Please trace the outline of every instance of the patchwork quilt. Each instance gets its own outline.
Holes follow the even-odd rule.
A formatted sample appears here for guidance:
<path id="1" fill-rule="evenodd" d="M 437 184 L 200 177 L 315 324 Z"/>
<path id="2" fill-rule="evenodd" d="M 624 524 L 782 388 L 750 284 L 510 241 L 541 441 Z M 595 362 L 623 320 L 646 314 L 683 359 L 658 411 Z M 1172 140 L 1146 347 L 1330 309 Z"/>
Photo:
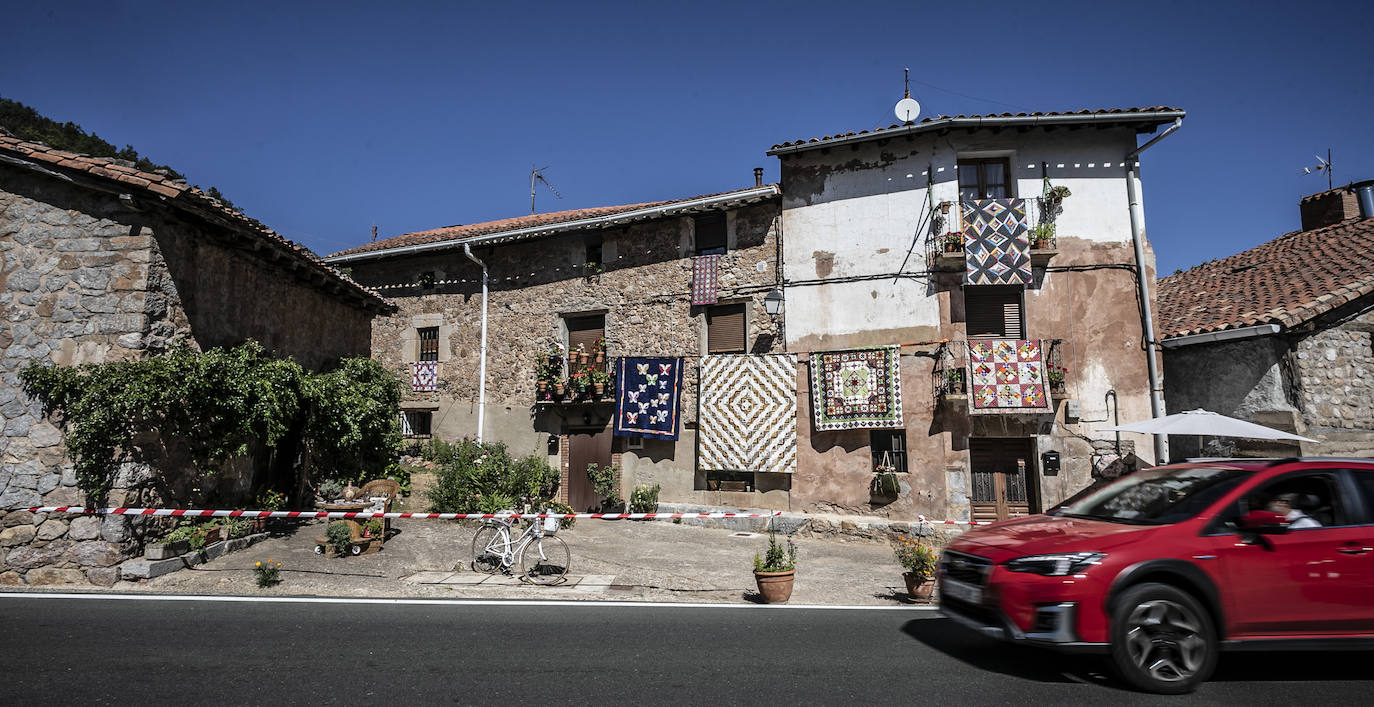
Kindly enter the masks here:
<path id="1" fill-rule="evenodd" d="M 771 355 L 722 355 L 705 357 L 701 362 L 699 410 L 698 463 L 702 470 L 744 471 L 791 473 L 796 471 L 797 422 L 796 415 L 796 356 L 791 354 Z"/>
<path id="2" fill-rule="evenodd" d="M 973 409 L 1002 409 L 1030 412 L 1051 410 L 1047 393 L 1044 367 L 1045 357 L 1040 340 L 983 340 L 969 342 Z"/>
<path id="3" fill-rule="evenodd" d="M 438 365 L 438 361 L 426 361 L 422 362 L 411 362 L 411 380 L 413 392 L 432 392 L 436 390 Z"/>
<path id="4" fill-rule="evenodd" d="M 899 428 L 903 426 L 898 345 L 854 350 L 813 353 L 810 358 L 812 375 L 812 404 L 814 416 L 814 430 L 827 430 L 878 428 Z"/>
<path id="5" fill-rule="evenodd" d="M 1026 203 L 1025 199 L 986 199 L 961 202 L 966 265 L 965 283 L 976 285 L 1028 284 L 1032 282 Z"/>
<path id="6" fill-rule="evenodd" d="M 614 436 L 677 440 L 683 371 L 683 358 L 621 358 L 618 363 L 616 377 L 616 406 L 613 432 Z"/>
<path id="7" fill-rule="evenodd" d="M 691 286 L 691 304 L 696 305 L 715 304 L 718 300 L 718 270 L 720 254 L 695 256 L 692 262 L 693 274 Z"/>

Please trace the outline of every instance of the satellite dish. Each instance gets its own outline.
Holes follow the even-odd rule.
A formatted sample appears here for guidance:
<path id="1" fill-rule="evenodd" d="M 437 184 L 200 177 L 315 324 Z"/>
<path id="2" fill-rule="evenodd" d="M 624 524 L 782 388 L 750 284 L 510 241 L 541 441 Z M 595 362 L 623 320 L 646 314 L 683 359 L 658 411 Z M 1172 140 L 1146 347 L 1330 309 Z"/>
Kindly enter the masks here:
<path id="1" fill-rule="evenodd" d="M 920 105 L 916 100 L 909 97 L 906 97 L 897 102 L 894 111 L 898 119 L 904 123 L 910 123 L 915 121 L 920 111 Z"/>

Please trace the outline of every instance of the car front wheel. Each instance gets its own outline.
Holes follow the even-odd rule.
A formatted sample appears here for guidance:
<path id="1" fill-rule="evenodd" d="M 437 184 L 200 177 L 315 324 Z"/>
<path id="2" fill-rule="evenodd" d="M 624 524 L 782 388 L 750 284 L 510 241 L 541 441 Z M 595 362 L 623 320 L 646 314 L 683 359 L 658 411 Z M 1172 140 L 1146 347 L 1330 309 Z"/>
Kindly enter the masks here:
<path id="1" fill-rule="evenodd" d="M 1170 585 L 1151 583 L 1130 588 L 1120 596 L 1113 610 L 1111 636 L 1111 655 L 1117 671 L 1126 682 L 1145 691 L 1167 694 L 1181 694 L 1191 691 L 1208 678 L 1216 666 L 1218 649 L 1215 629 L 1210 615 L 1192 595 Z"/>

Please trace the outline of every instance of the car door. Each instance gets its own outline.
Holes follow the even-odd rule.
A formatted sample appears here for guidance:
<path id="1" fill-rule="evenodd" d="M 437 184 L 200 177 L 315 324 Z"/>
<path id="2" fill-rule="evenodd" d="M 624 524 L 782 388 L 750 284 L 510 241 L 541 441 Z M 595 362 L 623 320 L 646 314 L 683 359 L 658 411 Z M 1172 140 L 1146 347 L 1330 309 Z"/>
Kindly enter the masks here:
<path id="1" fill-rule="evenodd" d="M 1222 592 L 1230 638 L 1338 635 L 1356 632 L 1369 620 L 1368 612 L 1354 594 L 1369 593 L 1369 584 L 1360 585 L 1367 575 L 1369 553 L 1361 550 L 1369 545 L 1370 527 L 1360 524 L 1362 505 L 1352 494 L 1351 485 L 1342 470 L 1322 469 L 1286 474 L 1258 485 L 1222 517 L 1236 519 L 1245 512 L 1265 507 L 1270 499 L 1287 494 L 1297 494 L 1309 515 L 1321 523 L 1320 527 L 1293 529 L 1284 534 L 1254 535 L 1231 531 L 1215 536 L 1216 561 L 1225 580 Z"/>

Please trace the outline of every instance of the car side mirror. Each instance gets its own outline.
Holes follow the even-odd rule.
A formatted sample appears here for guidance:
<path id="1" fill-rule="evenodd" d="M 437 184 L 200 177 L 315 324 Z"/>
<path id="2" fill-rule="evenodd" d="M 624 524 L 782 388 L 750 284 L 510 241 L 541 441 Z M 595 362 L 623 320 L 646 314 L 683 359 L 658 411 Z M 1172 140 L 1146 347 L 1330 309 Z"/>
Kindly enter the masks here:
<path id="1" fill-rule="evenodd" d="M 1261 534 L 1286 534 L 1290 528 L 1285 515 L 1266 510 L 1252 510 L 1243 515 L 1238 523 L 1239 530 Z"/>

